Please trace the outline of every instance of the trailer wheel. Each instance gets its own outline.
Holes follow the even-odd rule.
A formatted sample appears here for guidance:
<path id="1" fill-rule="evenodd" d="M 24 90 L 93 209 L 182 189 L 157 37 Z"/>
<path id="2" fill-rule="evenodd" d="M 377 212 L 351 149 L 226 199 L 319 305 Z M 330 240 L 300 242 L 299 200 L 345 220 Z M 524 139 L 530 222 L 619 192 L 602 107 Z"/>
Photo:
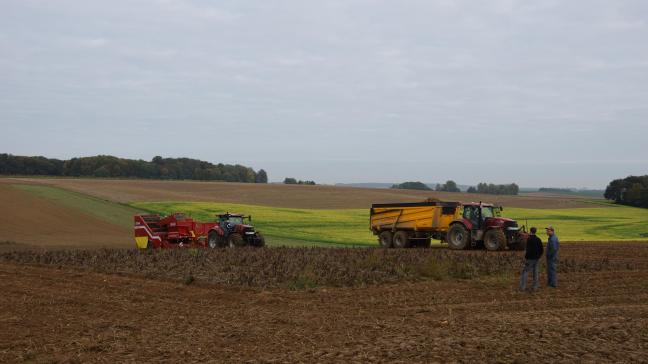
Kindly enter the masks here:
<path id="1" fill-rule="evenodd" d="M 454 224 L 449 228 L 447 235 L 447 241 L 448 245 L 451 249 L 458 250 L 468 249 L 470 245 L 470 234 L 468 230 L 464 226 L 460 224 Z"/>
<path id="2" fill-rule="evenodd" d="M 246 245 L 245 241 L 241 235 L 237 233 L 233 233 L 229 236 L 228 240 L 228 244 L 230 248 L 238 247 L 242 247 Z"/>
<path id="3" fill-rule="evenodd" d="M 391 232 L 389 231 L 384 231 L 380 233 L 379 238 L 379 243 L 382 248 L 391 248 L 393 243 L 393 236 Z"/>
<path id="4" fill-rule="evenodd" d="M 410 245 L 410 241 L 408 233 L 405 231 L 399 231 L 394 234 L 393 240 L 393 244 L 394 248 L 408 248 Z"/>
<path id="5" fill-rule="evenodd" d="M 492 251 L 503 250 L 506 245 L 506 237 L 504 233 L 501 229 L 491 229 L 485 233 L 484 238 L 484 244 L 487 250 Z"/>
<path id="6" fill-rule="evenodd" d="M 215 231 L 210 231 L 208 235 L 208 247 L 212 249 L 215 249 L 221 247 L 220 238 L 217 232 Z"/>

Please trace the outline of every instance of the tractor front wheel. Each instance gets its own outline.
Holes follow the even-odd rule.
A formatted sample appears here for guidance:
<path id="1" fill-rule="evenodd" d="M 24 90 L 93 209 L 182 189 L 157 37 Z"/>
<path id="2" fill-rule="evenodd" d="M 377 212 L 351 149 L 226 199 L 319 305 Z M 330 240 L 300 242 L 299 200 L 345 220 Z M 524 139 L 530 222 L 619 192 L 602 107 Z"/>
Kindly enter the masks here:
<path id="1" fill-rule="evenodd" d="M 262 234 L 257 232 L 257 237 L 255 246 L 258 247 L 264 247 L 265 245 L 265 239 Z"/>
<path id="2" fill-rule="evenodd" d="M 389 231 L 384 231 L 380 233 L 379 238 L 379 243 L 382 248 L 391 248 L 392 246 L 393 240 L 393 236 L 391 232 Z"/>
<path id="3" fill-rule="evenodd" d="M 215 249 L 221 247 L 221 239 L 217 232 L 215 231 L 210 231 L 208 235 L 208 247 L 212 249 Z"/>
<path id="4" fill-rule="evenodd" d="M 486 232 L 484 236 L 484 244 L 487 250 L 494 251 L 503 250 L 506 245 L 506 237 L 504 233 L 501 229 L 493 229 Z"/>
<path id="5" fill-rule="evenodd" d="M 449 228 L 447 235 L 447 241 L 448 245 L 451 249 L 458 250 L 462 250 L 467 249 L 470 245 L 470 241 L 471 237 L 469 232 L 463 225 L 459 224 L 454 224 Z"/>
<path id="6" fill-rule="evenodd" d="M 230 248 L 241 247 L 245 246 L 246 242 L 245 241 L 241 235 L 237 233 L 234 233 L 229 236 L 228 240 L 228 244 Z"/>

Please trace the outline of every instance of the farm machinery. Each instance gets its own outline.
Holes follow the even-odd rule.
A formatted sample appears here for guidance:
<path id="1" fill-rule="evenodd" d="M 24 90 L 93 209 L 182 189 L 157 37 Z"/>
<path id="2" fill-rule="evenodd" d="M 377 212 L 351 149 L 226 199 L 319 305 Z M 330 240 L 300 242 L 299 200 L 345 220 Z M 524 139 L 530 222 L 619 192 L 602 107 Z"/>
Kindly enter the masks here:
<path id="1" fill-rule="evenodd" d="M 377 236 L 381 246 L 387 248 L 404 248 L 417 246 L 426 247 L 430 246 L 432 238 L 440 240 L 452 249 L 460 250 L 481 247 L 494 251 L 507 249 L 514 250 L 524 250 L 528 236 L 525 227 L 519 227 L 517 221 L 499 216 L 504 208 L 480 202 L 463 203 L 434 201 L 429 201 L 417 203 L 373 204 L 370 213 L 370 230 Z"/>
<path id="2" fill-rule="evenodd" d="M 137 247 L 141 249 L 168 248 L 208 248 L 241 247 L 245 246 L 260 247 L 265 246 L 265 239 L 251 224 L 251 216 L 227 213 L 219 215 L 217 222 L 198 222 L 182 213 L 174 213 L 167 216 L 161 216 L 157 214 L 142 214 L 134 216 L 134 234 Z M 246 218 L 249 224 L 243 223 Z"/>

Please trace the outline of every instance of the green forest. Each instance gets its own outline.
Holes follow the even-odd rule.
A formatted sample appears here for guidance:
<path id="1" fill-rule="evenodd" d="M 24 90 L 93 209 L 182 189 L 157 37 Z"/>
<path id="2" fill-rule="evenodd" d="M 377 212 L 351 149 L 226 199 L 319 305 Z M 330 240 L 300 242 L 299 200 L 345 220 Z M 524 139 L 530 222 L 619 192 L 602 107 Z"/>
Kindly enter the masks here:
<path id="1" fill-rule="evenodd" d="M 127 178 L 222 181 L 233 182 L 258 183 L 267 183 L 268 179 L 267 174 L 263 169 L 256 171 L 249 167 L 240 165 L 218 164 L 187 158 L 164 158 L 157 156 L 150 161 L 119 158 L 114 156 L 102 155 L 65 160 L 53 159 L 40 156 L 33 157 L 25 156 L 16 156 L 9 154 L 0 154 L 0 175 L 27 175 L 85 177 Z"/>
<path id="2" fill-rule="evenodd" d="M 648 175 L 642 176 L 629 176 L 625 178 L 613 180 L 607 187 L 604 196 L 606 199 L 611 200 L 619 204 L 627 205 L 631 206 L 648 208 Z"/>

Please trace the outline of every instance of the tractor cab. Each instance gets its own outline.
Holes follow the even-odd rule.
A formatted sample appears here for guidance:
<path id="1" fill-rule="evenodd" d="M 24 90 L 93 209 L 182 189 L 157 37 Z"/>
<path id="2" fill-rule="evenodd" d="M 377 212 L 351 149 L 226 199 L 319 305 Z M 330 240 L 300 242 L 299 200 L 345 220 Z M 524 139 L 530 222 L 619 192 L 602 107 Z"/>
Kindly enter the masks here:
<path id="1" fill-rule="evenodd" d="M 465 221 L 469 221 L 472 228 L 472 230 L 482 230 L 490 227 L 504 225 L 508 222 L 513 222 L 513 220 L 501 217 L 501 207 L 497 207 L 492 204 L 476 203 L 472 202 L 463 204 L 463 217 Z"/>
<path id="2" fill-rule="evenodd" d="M 244 231 L 249 229 L 247 228 L 252 228 L 251 223 L 251 216 L 246 216 L 239 214 L 226 213 L 218 215 L 218 221 L 220 226 L 224 231 L 231 232 L 239 232 Z M 246 218 L 249 224 L 245 224 Z"/>

